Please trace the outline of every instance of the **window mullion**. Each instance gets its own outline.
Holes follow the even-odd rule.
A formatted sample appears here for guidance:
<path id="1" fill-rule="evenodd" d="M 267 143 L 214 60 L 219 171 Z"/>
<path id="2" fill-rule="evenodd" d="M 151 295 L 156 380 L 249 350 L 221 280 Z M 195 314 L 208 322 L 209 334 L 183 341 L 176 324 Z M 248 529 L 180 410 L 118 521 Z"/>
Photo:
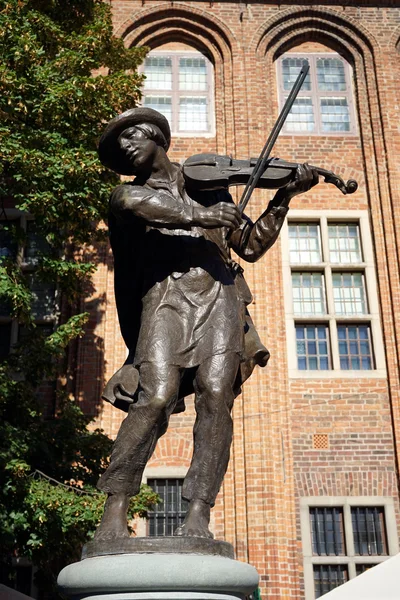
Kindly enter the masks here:
<path id="1" fill-rule="evenodd" d="M 353 531 L 351 510 L 350 506 L 346 503 L 343 508 L 344 522 L 344 535 L 346 547 L 346 555 L 351 558 L 355 557 L 354 546 Z"/>
<path id="2" fill-rule="evenodd" d="M 344 60 L 345 77 L 346 85 L 346 95 L 348 103 L 350 114 L 350 132 L 354 133 L 356 130 L 356 126 L 357 120 L 355 107 L 353 97 L 353 83 L 352 70 L 349 64 Z"/>
<path id="3" fill-rule="evenodd" d="M 356 571 L 356 566 L 354 561 L 350 560 L 349 559 L 348 565 L 349 579 L 351 579 L 355 578 L 357 574 Z"/>
<path id="4" fill-rule="evenodd" d="M 23 265 L 24 245 L 20 243 L 19 242 L 15 260 L 16 264 L 20 267 Z M 26 225 L 27 218 L 26 220 L 26 215 L 21 215 L 19 222 L 20 227 L 26 232 L 27 224 Z"/>
<path id="5" fill-rule="evenodd" d="M 179 123 L 179 59 L 179 55 L 172 54 L 172 97 L 171 101 L 172 105 L 172 131 L 178 131 Z"/>
<path id="6" fill-rule="evenodd" d="M 322 215 L 320 222 L 321 240 L 322 246 L 323 258 L 325 265 L 324 269 L 326 294 L 327 310 L 329 321 L 329 329 L 331 349 L 332 370 L 340 370 L 340 364 L 338 348 L 338 341 L 336 323 L 333 292 L 332 275 L 332 269 L 329 263 L 330 256 L 329 251 L 328 224 L 327 217 Z"/>
<path id="7" fill-rule="evenodd" d="M 212 71 L 211 73 L 212 66 L 210 62 L 206 62 L 207 84 L 207 104 L 206 108 L 207 126 L 207 131 L 212 131 L 212 124 L 214 119 L 214 115 L 212 113 L 212 104 L 213 106 L 212 99 L 213 91 L 212 80 L 213 82 L 212 75 Z"/>
<path id="8" fill-rule="evenodd" d="M 340 362 L 339 353 L 338 340 L 336 322 L 335 318 L 329 318 L 329 329 L 331 344 L 332 367 L 334 371 L 340 371 Z"/>
<path id="9" fill-rule="evenodd" d="M 329 321 L 329 328 L 331 347 L 331 352 L 332 366 L 333 370 L 340 370 L 340 365 L 337 330 L 334 306 L 332 278 L 332 270 L 329 264 L 325 268 L 325 281 L 327 301 L 327 309 Z"/>
<path id="10" fill-rule="evenodd" d="M 324 270 L 327 301 L 327 311 L 330 317 L 333 317 L 335 314 L 334 297 L 333 292 L 332 273 L 332 269 L 330 265 L 326 265 Z"/>
<path id="11" fill-rule="evenodd" d="M 376 506 L 373 510 L 373 520 L 375 532 L 376 542 L 376 554 L 381 555 L 383 554 L 383 546 L 379 518 L 377 509 Z"/>
<path id="12" fill-rule="evenodd" d="M 11 323 L 10 348 L 11 347 L 12 348 L 18 341 L 18 330 L 19 328 L 17 319 L 13 319 Z"/>
<path id="13" fill-rule="evenodd" d="M 320 230 L 322 249 L 322 262 L 329 263 L 330 259 L 329 254 L 329 250 L 328 227 L 327 218 L 324 214 L 320 218 Z"/>
<path id="14" fill-rule="evenodd" d="M 311 79 L 312 83 L 311 86 L 312 101 L 314 109 L 315 127 L 315 133 L 321 136 L 322 129 L 320 109 L 320 94 L 318 85 L 317 68 L 317 57 L 314 56 L 309 59 L 310 60 L 311 74 Z"/>
<path id="15" fill-rule="evenodd" d="M 315 116 L 316 124 L 316 132 L 318 135 L 322 135 L 322 124 L 321 120 L 320 99 L 320 93 L 317 89 L 313 95 L 313 100 Z"/>

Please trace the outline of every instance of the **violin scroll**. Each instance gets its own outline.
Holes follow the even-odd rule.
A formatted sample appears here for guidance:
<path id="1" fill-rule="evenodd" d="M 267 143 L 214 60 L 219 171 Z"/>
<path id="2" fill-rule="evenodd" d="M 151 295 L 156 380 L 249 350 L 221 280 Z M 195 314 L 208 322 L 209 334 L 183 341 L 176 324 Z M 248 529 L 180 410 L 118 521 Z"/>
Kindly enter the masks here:
<path id="1" fill-rule="evenodd" d="M 316 170 L 324 177 L 324 181 L 334 185 L 345 195 L 354 193 L 358 188 L 358 182 L 350 178 L 346 183 L 342 178 L 335 174 L 331 172 L 321 169 L 320 170 L 317 166 Z"/>
<path id="2" fill-rule="evenodd" d="M 350 179 L 349 179 L 346 184 L 347 194 L 351 194 L 358 190 L 358 184 L 356 180 Z"/>

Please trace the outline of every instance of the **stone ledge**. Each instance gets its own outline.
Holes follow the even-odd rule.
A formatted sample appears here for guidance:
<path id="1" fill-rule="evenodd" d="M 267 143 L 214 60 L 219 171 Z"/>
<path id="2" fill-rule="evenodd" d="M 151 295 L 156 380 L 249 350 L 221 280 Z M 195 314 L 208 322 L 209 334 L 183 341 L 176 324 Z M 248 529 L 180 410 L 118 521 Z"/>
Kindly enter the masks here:
<path id="1" fill-rule="evenodd" d="M 232 545 L 226 542 L 206 538 L 177 536 L 175 537 L 151 537 L 123 538 L 115 540 L 93 541 L 88 542 L 83 548 L 82 553 L 82 559 L 92 558 L 98 556 L 129 554 L 151 554 L 155 553 L 170 554 L 184 554 L 207 555 L 219 556 L 227 558 L 234 559 L 234 550 Z"/>

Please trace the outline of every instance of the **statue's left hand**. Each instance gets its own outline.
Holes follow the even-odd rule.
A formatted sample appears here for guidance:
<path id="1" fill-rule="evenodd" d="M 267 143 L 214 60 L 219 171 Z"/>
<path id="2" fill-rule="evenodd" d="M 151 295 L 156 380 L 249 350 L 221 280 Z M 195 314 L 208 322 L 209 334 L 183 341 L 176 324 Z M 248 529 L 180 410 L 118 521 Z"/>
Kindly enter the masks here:
<path id="1" fill-rule="evenodd" d="M 306 163 L 298 165 L 296 172 L 295 179 L 284 188 L 283 187 L 286 199 L 289 200 L 296 196 L 309 190 L 313 187 L 318 184 L 319 180 L 319 175 L 317 171 L 313 169 Z"/>

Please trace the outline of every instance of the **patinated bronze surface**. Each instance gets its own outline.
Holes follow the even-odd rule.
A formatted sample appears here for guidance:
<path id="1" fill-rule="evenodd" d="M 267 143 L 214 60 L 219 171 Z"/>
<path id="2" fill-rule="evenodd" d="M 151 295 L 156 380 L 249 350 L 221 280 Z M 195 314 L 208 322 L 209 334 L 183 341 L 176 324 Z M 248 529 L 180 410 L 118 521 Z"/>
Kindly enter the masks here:
<path id="1" fill-rule="evenodd" d="M 170 414 L 184 410 L 184 397 L 194 392 L 196 413 L 193 458 L 183 486 L 183 495 L 189 502 L 189 509 L 184 522 L 174 535 L 212 537 L 208 528 L 210 513 L 228 465 L 232 433 L 231 408 L 241 385 L 257 364 L 265 366 L 270 355 L 259 339 L 247 309 L 252 297 L 239 267 L 231 258 L 231 248 L 245 261 L 253 262 L 261 258 L 277 239 L 292 197 L 309 189 L 318 182 L 318 173 L 306 165 L 299 166 L 292 179 L 280 188 L 266 210 L 255 223 L 240 214 L 226 187 L 203 191 L 193 181 L 185 183 L 184 167 L 170 162 L 167 153 L 170 143 L 170 130 L 167 120 L 159 113 L 145 107 L 127 111 L 110 122 L 100 141 L 99 152 L 102 163 L 120 174 L 135 175 L 137 179 L 118 185 L 111 195 L 109 225 L 115 264 L 115 289 L 121 331 L 130 353 L 126 363 L 107 384 L 104 394 L 106 399 L 128 412 L 115 442 L 110 464 L 97 486 L 108 494 L 104 515 L 96 535 L 97 541 L 128 536 L 126 514 L 129 497 L 138 493 L 144 469 L 154 450 L 158 438 L 166 432 Z"/>

